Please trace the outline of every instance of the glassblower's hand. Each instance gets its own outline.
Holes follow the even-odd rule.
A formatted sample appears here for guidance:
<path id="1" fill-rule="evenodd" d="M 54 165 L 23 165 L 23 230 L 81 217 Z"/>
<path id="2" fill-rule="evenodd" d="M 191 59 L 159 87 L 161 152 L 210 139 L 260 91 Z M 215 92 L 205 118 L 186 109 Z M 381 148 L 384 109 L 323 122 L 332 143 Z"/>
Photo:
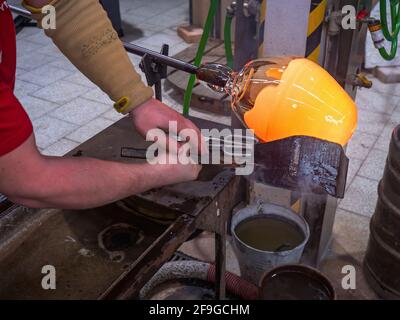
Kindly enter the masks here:
<path id="1" fill-rule="evenodd" d="M 208 153 L 205 141 L 200 131 L 195 124 L 161 102 L 152 98 L 143 104 L 135 108 L 130 114 L 134 125 L 136 129 L 141 135 L 146 136 L 149 130 L 157 128 L 167 132 L 164 142 L 162 136 L 157 136 L 157 143 L 166 148 L 166 152 L 176 154 L 178 158 L 188 151 L 183 148 L 179 148 L 183 143 L 176 143 L 176 136 L 179 136 L 180 132 L 185 129 L 191 129 L 194 135 L 189 141 L 193 148 L 197 148 L 199 155 Z M 183 164 L 178 162 L 177 164 L 166 163 L 156 165 L 160 171 L 162 177 L 167 184 L 195 180 L 201 169 L 201 165 L 192 162 L 188 164 Z M 170 126 L 171 121 L 175 122 L 176 126 Z M 175 127 L 177 131 L 169 131 Z"/>
<path id="2" fill-rule="evenodd" d="M 199 154 L 207 154 L 207 150 L 205 141 L 198 127 L 194 123 L 166 105 L 153 98 L 143 104 L 135 108 L 130 114 L 134 125 L 136 129 L 141 135 L 145 136 L 150 129 L 158 128 L 163 130 L 171 135 L 179 136 L 180 132 L 185 129 L 189 129 L 193 130 L 197 137 L 196 141 L 189 141 L 198 147 Z M 176 123 L 176 132 L 169 132 L 170 128 L 170 123 L 172 120 Z M 173 137 L 169 136 L 167 140 L 176 139 Z"/>
<path id="3" fill-rule="evenodd" d="M 198 164 L 191 162 L 184 164 L 181 163 L 171 164 L 167 162 L 167 163 L 156 164 L 151 166 L 150 170 L 155 170 L 162 181 L 163 184 L 167 185 L 196 180 L 202 168 L 202 166 Z M 178 156 L 186 151 L 182 147 L 178 152 Z M 167 152 L 165 152 L 165 155 L 168 156 Z"/>

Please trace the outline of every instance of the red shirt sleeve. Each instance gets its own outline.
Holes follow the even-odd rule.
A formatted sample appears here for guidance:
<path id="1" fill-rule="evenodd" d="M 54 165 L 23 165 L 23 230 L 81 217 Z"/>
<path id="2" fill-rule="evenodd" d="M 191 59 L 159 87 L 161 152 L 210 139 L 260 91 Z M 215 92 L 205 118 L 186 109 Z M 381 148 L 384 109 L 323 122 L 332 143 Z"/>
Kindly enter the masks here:
<path id="1" fill-rule="evenodd" d="M 16 53 L 15 32 L 12 15 L 7 4 L 4 0 L 0 0 L 0 157 L 12 151 L 21 145 L 32 133 L 32 124 L 27 114 L 13 93 L 15 79 L 16 57 Z"/>
<path id="2" fill-rule="evenodd" d="M 21 145 L 32 134 L 33 130 L 31 122 L 27 114 L 9 87 L 0 81 L 0 157 L 12 151 Z"/>

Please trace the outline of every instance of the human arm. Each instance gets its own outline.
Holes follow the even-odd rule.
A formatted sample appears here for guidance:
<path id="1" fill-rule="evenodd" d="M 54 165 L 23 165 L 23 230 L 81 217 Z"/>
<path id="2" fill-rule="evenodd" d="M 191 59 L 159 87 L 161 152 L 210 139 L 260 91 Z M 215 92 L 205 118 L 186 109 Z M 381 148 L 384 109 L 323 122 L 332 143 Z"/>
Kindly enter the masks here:
<path id="1" fill-rule="evenodd" d="M 21 146 L 0 158 L 0 192 L 9 197 L 12 201 L 29 207 L 40 208 L 58 208 L 81 209 L 95 207 L 107 204 L 143 191 L 169 184 L 192 180 L 196 178 L 201 167 L 197 165 L 172 165 L 166 164 L 151 165 L 147 163 L 139 164 L 129 164 L 81 157 L 77 158 L 62 158 L 42 156 L 36 148 L 34 136 L 32 134 Z"/>
<path id="2" fill-rule="evenodd" d="M 152 98 L 152 90 L 144 85 L 132 65 L 123 46 L 98 0 L 88 0 L 84 1 L 72 0 L 25 0 L 24 3 L 33 13 L 48 3 L 55 5 L 57 21 L 55 30 L 45 30 L 46 34 L 51 38 L 60 49 L 78 68 L 82 72 L 105 92 L 118 104 L 122 97 L 129 97 L 129 105 L 116 108 L 121 112 L 131 114 L 136 129 L 144 136 L 149 129 L 158 128 L 168 130 L 168 121 L 176 121 L 178 130 L 175 134 L 184 129 L 192 129 L 197 131 L 202 153 L 206 152 L 205 144 L 198 129 L 193 123 L 165 105 Z M 97 39 L 99 44 L 93 47 L 93 39 Z M 36 19 L 40 21 L 40 15 L 36 14 Z"/>
<path id="3" fill-rule="evenodd" d="M 151 98 L 153 94 L 152 89 L 143 83 L 140 76 L 135 70 L 124 48 L 105 11 L 98 0 L 26 0 L 22 3 L 33 13 L 33 17 L 60 50 L 79 70 L 102 90 L 115 102 L 114 106 L 117 111 L 124 114 L 128 113 Z M 52 4 L 55 9 L 55 29 L 47 28 L 42 23 L 45 15 L 40 11 L 45 4 Z"/>

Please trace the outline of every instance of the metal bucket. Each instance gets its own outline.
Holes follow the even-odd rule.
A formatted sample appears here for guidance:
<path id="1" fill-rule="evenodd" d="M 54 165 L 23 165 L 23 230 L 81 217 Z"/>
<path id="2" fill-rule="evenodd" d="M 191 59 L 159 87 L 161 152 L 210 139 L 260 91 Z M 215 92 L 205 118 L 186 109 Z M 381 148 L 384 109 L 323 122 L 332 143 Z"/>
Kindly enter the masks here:
<path id="1" fill-rule="evenodd" d="M 292 211 L 284 207 L 270 204 L 263 204 L 256 206 L 249 206 L 241 210 L 232 218 L 231 231 L 233 238 L 233 245 L 236 256 L 237 256 L 242 277 L 254 284 L 258 285 L 261 277 L 265 272 L 283 264 L 294 264 L 299 262 L 306 244 L 310 235 L 309 227 L 305 219 Z M 292 249 L 284 251 L 263 251 L 250 246 L 242 241 L 238 236 L 236 232 L 236 227 L 242 222 L 255 218 L 264 218 L 262 217 L 277 219 L 283 222 L 296 226 L 298 230 L 302 232 L 304 239 L 301 243 Z"/>
<path id="2" fill-rule="evenodd" d="M 400 299 L 400 276 L 399 272 L 400 268 L 400 207 L 400 125 L 393 132 L 389 152 L 383 177 L 379 184 L 378 191 L 379 195 L 375 212 L 370 223 L 370 234 L 369 241 L 364 261 L 364 270 L 367 281 L 381 298 L 394 299 Z"/>
<path id="3" fill-rule="evenodd" d="M 331 282 L 322 274 L 317 269 L 302 265 L 284 265 L 276 268 L 266 273 L 261 279 L 259 287 L 259 295 L 261 300 L 335 300 L 336 296 L 334 288 Z"/>

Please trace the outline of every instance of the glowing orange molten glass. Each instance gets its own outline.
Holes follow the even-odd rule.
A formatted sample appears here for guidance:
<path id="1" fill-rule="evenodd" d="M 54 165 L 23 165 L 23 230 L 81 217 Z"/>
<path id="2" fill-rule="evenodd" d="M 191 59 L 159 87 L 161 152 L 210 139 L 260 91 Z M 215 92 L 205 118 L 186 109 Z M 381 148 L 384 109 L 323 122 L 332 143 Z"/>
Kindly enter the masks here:
<path id="1" fill-rule="evenodd" d="M 268 142 L 297 135 L 304 135 L 314 137 L 344 145 L 349 141 L 357 125 L 357 109 L 355 103 L 330 74 L 321 67 L 308 59 L 300 58 L 274 58 L 251 61 L 239 75 L 235 85 L 237 89 L 233 101 L 233 108 L 248 128 L 253 129 L 256 136 L 264 142 Z"/>

